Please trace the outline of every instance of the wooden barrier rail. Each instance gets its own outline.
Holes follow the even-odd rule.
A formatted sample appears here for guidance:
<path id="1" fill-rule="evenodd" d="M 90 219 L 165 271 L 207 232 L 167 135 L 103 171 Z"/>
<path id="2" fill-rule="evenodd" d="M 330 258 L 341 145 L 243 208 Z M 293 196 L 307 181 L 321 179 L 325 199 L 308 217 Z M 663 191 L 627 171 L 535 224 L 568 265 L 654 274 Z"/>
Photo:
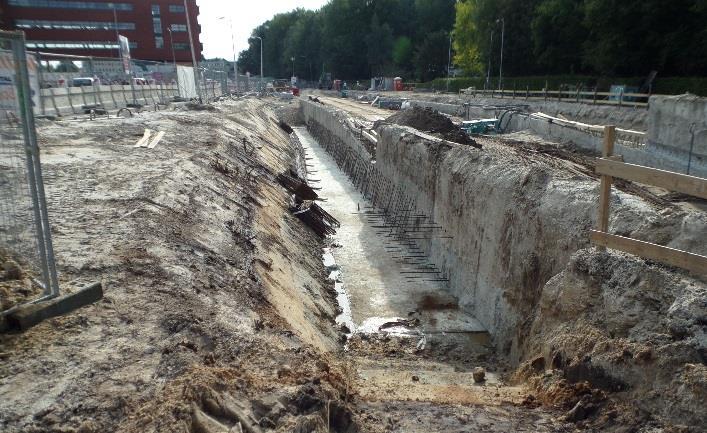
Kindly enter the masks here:
<path id="1" fill-rule="evenodd" d="M 598 230 L 590 230 L 590 241 L 602 248 L 611 248 L 688 270 L 700 274 L 707 274 L 707 256 L 697 254 L 608 233 L 611 187 L 614 177 L 660 187 L 671 190 L 702 198 L 707 198 L 707 179 L 622 162 L 613 155 L 616 129 L 614 126 L 605 126 L 602 157 L 597 160 L 596 171 L 601 177 L 598 224 Z"/>

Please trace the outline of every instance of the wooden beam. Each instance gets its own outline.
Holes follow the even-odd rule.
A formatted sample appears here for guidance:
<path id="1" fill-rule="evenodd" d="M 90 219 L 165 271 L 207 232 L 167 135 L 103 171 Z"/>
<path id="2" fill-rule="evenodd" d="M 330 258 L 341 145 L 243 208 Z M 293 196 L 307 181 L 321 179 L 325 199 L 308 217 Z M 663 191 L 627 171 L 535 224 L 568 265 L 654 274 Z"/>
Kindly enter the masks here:
<path id="1" fill-rule="evenodd" d="M 631 164 L 615 161 L 604 158 L 598 158 L 596 165 L 596 171 L 598 174 L 616 177 L 640 183 L 661 187 L 673 191 L 684 193 L 693 196 L 707 199 L 707 179 L 678 173 Z"/>
<path id="2" fill-rule="evenodd" d="M 598 230 L 604 232 L 608 231 L 610 207 L 610 195 L 611 191 L 612 177 L 607 175 L 602 175 L 600 187 L 600 197 L 598 221 Z M 607 158 L 613 156 L 613 151 L 615 139 L 615 126 L 609 125 L 604 127 L 604 138 L 602 155 Z"/>
<path id="3" fill-rule="evenodd" d="M 685 269 L 698 274 L 703 274 L 707 275 L 707 256 L 704 256 L 651 243 L 593 230 L 590 230 L 590 237 L 591 241 L 599 246 L 606 247 L 622 251 L 642 257 Z"/>

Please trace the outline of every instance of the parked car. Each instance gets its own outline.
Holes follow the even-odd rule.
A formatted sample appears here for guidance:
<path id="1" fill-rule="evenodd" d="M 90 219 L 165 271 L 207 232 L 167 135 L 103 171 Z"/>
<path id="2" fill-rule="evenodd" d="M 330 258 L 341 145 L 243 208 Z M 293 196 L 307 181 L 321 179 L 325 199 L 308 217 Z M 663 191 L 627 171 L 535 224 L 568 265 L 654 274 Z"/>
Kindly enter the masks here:
<path id="1" fill-rule="evenodd" d="M 95 79 L 91 77 L 78 77 L 72 79 L 71 86 L 74 87 L 93 86 L 95 82 Z"/>

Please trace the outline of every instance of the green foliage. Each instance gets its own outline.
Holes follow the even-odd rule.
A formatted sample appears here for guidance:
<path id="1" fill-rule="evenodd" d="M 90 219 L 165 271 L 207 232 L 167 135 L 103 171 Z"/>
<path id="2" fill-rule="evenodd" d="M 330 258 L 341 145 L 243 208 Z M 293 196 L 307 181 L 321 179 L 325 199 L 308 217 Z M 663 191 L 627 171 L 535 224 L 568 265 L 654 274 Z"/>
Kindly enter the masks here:
<path id="1" fill-rule="evenodd" d="M 378 16 L 374 13 L 371 23 L 370 29 L 366 37 L 367 52 L 368 61 L 372 75 L 380 75 L 384 74 L 386 67 L 390 62 L 393 48 L 393 35 L 391 27 L 387 24 L 380 24 Z"/>
<path id="2" fill-rule="evenodd" d="M 252 31 L 254 36 L 263 37 L 265 73 L 270 76 L 289 77 L 294 56 L 296 74 L 302 77 L 318 77 L 323 72 L 332 72 L 334 77 L 348 80 L 382 74 L 403 76 L 406 81 L 429 80 L 446 75 L 450 31 L 453 35 L 454 63 L 471 75 L 490 79 L 497 85 L 502 52 L 503 77 L 537 75 L 633 76 L 645 77 L 653 70 L 658 71 L 658 78 L 666 76 L 705 76 L 707 70 L 707 0 L 493 0 L 331 0 L 318 11 L 295 10 L 275 16 Z M 259 40 L 254 39 L 240 55 L 239 66 L 243 72 L 259 73 L 260 55 Z M 508 89 L 510 82 L 502 84 Z"/>
<path id="3" fill-rule="evenodd" d="M 425 77 L 429 79 L 446 74 L 448 50 L 448 35 L 453 26 L 455 14 L 455 0 L 332 0 L 317 11 L 306 11 L 299 9 L 275 16 L 253 30 L 252 36 L 263 37 L 265 76 L 287 77 L 291 74 L 292 64 L 291 58 L 295 56 L 295 70 L 297 75 L 307 78 L 320 76 L 322 72 L 331 72 L 337 78 L 347 79 L 366 78 L 375 75 L 400 75 L 409 79 L 412 71 L 424 71 Z M 239 67 L 242 72 L 248 71 L 258 75 L 260 66 L 260 41 L 252 38 L 248 48 L 239 54 Z"/>
<path id="4" fill-rule="evenodd" d="M 474 14 L 477 2 L 474 0 L 456 3 L 456 14 L 453 43 L 455 55 L 454 56 L 454 63 L 463 68 L 468 74 L 479 74 L 483 72 L 483 65 L 480 58 L 478 35 L 476 24 L 474 20 Z"/>
<path id="5" fill-rule="evenodd" d="M 400 68 L 405 69 L 409 68 L 411 64 L 413 57 L 413 46 L 412 42 L 410 38 L 406 36 L 399 36 L 396 40 L 393 46 L 392 57 L 394 64 Z"/>

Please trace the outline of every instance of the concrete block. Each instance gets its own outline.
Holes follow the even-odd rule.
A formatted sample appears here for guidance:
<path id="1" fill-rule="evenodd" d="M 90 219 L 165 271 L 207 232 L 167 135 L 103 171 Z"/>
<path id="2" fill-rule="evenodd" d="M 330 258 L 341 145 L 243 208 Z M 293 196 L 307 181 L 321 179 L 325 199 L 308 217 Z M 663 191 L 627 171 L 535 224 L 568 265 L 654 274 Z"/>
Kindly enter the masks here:
<path id="1" fill-rule="evenodd" d="M 6 316 L 7 324 L 10 329 L 24 331 L 38 324 L 44 320 L 71 312 L 77 309 L 90 304 L 99 300 L 103 297 L 102 283 L 98 282 L 85 287 L 74 293 L 65 295 L 46 301 L 33 304 L 26 304 L 18 307 Z"/>

